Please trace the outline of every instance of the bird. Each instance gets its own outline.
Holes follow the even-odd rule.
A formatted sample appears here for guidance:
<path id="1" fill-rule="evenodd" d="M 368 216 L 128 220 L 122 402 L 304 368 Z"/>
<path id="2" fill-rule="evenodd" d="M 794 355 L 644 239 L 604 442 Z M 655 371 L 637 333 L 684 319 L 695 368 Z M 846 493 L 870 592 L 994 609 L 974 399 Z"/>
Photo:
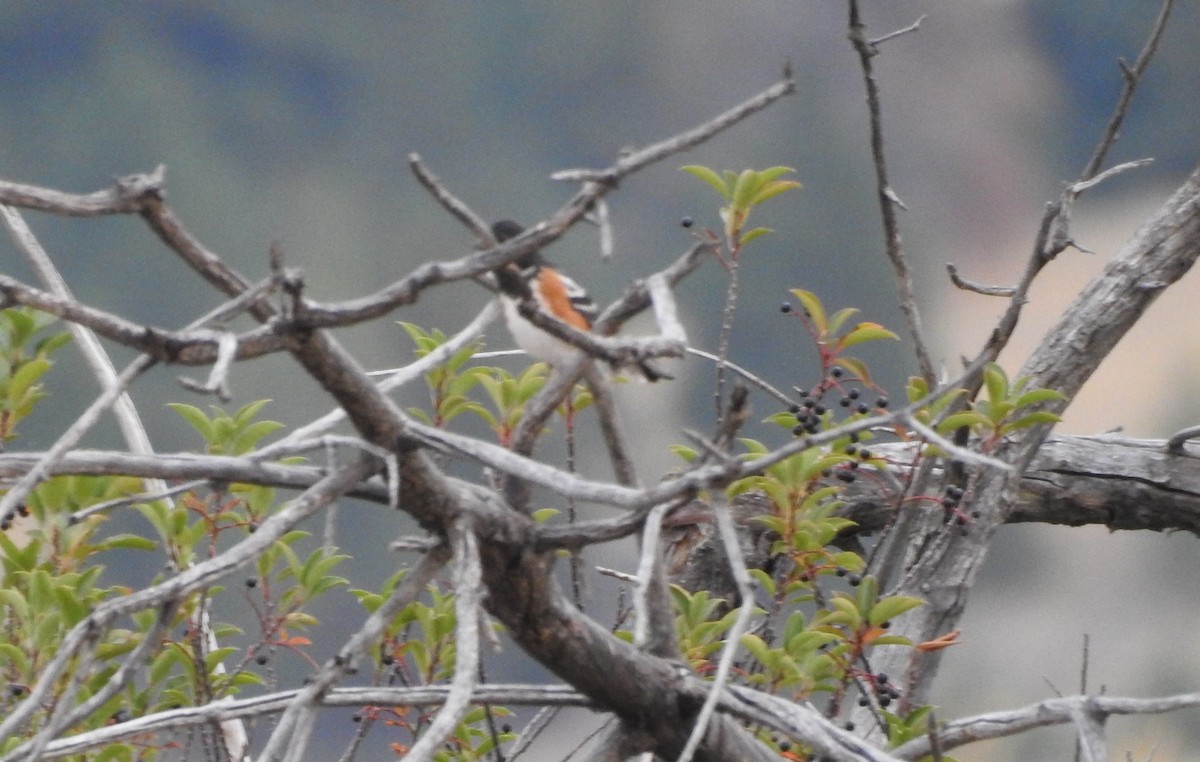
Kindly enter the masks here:
<path id="1" fill-rule="evenodd" d="M 520 304 L 531 300 L 540 310 L 581 331 L 590 331 L 598 313 L 598 307 L 582 286 L 545 259 L 535 250 L 523 255 L 515 261 L 495 270 L 506 325 L 514 341 L 527 355 L 556 369 L 564 367 L 576 358 L 580 350 L 537 326 L 521 313 Z M 492 224 L 492 236 L 501 244 L 519 235 L 525 230 L 518 222 L 506 219 Z M 647 362 L 637 362 L 637 368 L 647 380 L 655 381 L 670 377 Z"/>

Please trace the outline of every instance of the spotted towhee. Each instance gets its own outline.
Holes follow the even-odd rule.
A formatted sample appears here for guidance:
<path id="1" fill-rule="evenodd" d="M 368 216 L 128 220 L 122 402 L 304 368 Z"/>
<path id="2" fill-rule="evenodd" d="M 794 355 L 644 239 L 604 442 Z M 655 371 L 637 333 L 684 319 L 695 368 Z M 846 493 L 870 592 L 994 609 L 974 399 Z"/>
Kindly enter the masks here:
<path id="1" fill-rule="evenodd" d="M 580 350 L 541 329 L 520 313 L 519 305 L 529 299 L 542 311 L 581 331 L 590 331 L 598 312 L 597 306 L 581 286 L 533 251 L 524 255 L 513 263 L 496 270 L 506 325 L 516 344 L 531 357 L 555 368 L 561 368 L 577 357 Z M 525 229 L 512 220 L 502 220 L 492 226 L 493 236 L 502 243 L 519 235 Z M 644 361 L 636 367 L 648 380 L 655 381 L 669 376 Z"/>

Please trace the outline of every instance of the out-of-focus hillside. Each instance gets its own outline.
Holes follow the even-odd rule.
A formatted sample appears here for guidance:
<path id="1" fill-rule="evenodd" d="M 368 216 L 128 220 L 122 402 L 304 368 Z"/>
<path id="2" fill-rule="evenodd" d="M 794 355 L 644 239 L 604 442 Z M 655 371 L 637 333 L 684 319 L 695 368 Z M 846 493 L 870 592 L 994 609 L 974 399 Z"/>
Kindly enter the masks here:
<path id="1" fill-rule="evenodd" d="M 136 3 L 51 3 L 15 0 L 0 5 L 0 178 L 84 192 L 106 186 L 113 177 L 167 164 L 170 199 L 195 234 L 252 278 L 264 273 L 269 242 L 280 240 L 290 264 L 304 268 L 311 296 L 330 300 L 369 292 L 426 260 L 461 256 L 472 242 L 410 178 L 406 156 L 415 150 L 463 198 L 488 217 L 539 218 L 573 190 L 547 179 L 554 169 L 609 163 L 624 146 L 645 144 L 706 119 L 771 83 L 789 60 L 799 81 L 799 94 L 697 150 L 629 180 L 611 199 L 617 236 L 614 260 L 598 261 L 594 231 L 579 230 L 547 253 L 579 273 L 602 298 L 616 295 L 627 280 L 666 264 L 691 242 L 679 218 L 718 225 L 712 191 L 676 169 L 685 162 L 732 168 L 792 165 L 806 189 L 765 205 L 757 222 L 777 230 L 749 251 L 734 357 L 783 387 L 810 382 L 814 363 L 798 330 L 777 312 L 788 288 L 803 287 L 899 329 L 874 203 L 860 71 L 846 38 L 841 4 L 780 2 L 303 4 L 279 0 Z M 919 31 L 889 41 L 877 59 L 895 188 L 910 210 L 901 219 L 937 357 L 951 370 L 977 347 L 1003 305 L 951 290 L 942 266 L 952 259 L 970 279 L 1007 284 L 1021 271 L 1044 204 L 1083 166 L 1121 83 L 1115 58 L 1134 58 L 1156 12 L 1155 3 L 886 2 L 865 7 L 876 36 L 926 17 Z M 1005 532 L 980 585 L 961 647 L 943 669 L 945 716 L 1026 703 L 1076 686 L 1080 635 L 1091 632 L 1093 681 L 1115 694 L 1147 695 L 1196 687 L 1200 662 L 1183 585 L 1196 580 L 1194 537 L 1113 537 L 1100 532 L 1025 528 Z M 1047 270 L 1007 364 L 1013 371 L 1056 312 L 1196 161 L 1200 10 L 1182 4 L 1112 160 L 1155 156 L 1155 165 L 1111 182 L 1080 206 L 1078 238 L 1096 254 L 1069 253 Z M 1122 425 L 1132 434 L 1162 436 L 1197 419 L 1197 284 L 1194 276 L 1161 302 L 1067 415 L 1066 429 L 1087 434 Z M 180 326 L 219 301 L 133 220 L 61 220 L 28 216 L 77 293 L 91 303 L 163 326 Z M 703 426 L 711 409 L 711 369 L 695 363 L 668 388 L 625 390 L 649 479 L 673 464 L 665 448 L 682 426 Z M 294 425 L 327 403 L 319 391 L 284 361 L 271 360 L 234 373 L 236 403 L 271 396 L 271 415 Z M 723 273 L 710 266 L 681 288 L 681 306 L 695 345 L 713 348 L 722 300 Z M 1165 739 L 1156 760 L 1179 758 L 1200 739 L 1187 717 L 1117 724 L 1112 749 L 1145 755 L 1145 740 Z M 137 387 L 156 445 L 165 450 L 195 446 L 185 425 L 158 411 L 186 395 L 161 367 Z M 57 421 L 71 421 L 95 391 L 87 373 L 52 374 L 54 405 L 26 427 L 30 446 L 46 445 Z M 488 296 L 475 285 L 428 294 L 401 318 L 454 331 Z M 394 325 L 385 322 L 341 334 L 368 365 L 393 366 L 409 356 L 410 343 Z M 1065 759 L 1071 743 L 1060 733 L 1047 746 L 1010 744 L 959 753 L 960 760 Z M 370 515 L 345 530 L 351 552 L 401 531 L 392 515 Z M 884 385 L 897 386 L 913 369 L 901 347 L 868 355 Z M 1162 664 L 1128 662 L 1119 643 L 1161 654 Z M 26 275 L 8 242 L 0 248 L 0 270 Z M 508 337 L 495 330 L 488 343 L 507 348 Z"/>

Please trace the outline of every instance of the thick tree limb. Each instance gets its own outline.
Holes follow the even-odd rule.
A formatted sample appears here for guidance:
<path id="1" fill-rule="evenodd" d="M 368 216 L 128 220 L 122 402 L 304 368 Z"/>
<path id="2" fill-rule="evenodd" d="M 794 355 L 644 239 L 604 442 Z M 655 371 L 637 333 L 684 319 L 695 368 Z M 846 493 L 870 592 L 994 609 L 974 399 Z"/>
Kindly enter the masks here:
<path id="1" fill-rule="evenodd" d="M 1188 531 L 1200 535 L 1200 445 L 1190 446 L 1179 456 L 1166 452 L 1163 440 L 1140 440 L 1109 436 L 1093 437 L 1058 436 L 1045 441 L 1022 479 L 1013 508 L 1005 518 L 1006 523 L 1048 523 L 1074 526 L 1096 524 L 1116 530 Z M 208 479 L 305 490 L 326 474 L 322 467 L 259 462 L 255 458 L 184 453 L 143 456 L 96 450 L 72 450 L 48 474 L 123 475 L 170 480 Z M 572 526 L 547 525 L 539 530 L 539 548 L 570 547 L 629 536 L 644 519 L 644 515 L 582 522 Z M 886 525 L 895 498 L 863 479 L 847 488 L 848 514 L 865 529 L 876 530 Z M 18 478 L 41 459 L 41 453 L 0 453 L 0 479 Z M 386 505 L 390 495 L 383 481 L 375 478 L 350 489 L 347 495 Z M 563 490 L 562 494 L 588 500 L 601 500 L 603 492 L 588 492 L 588 484 L 610 490 L 611 486 L 579 479 L 579 490 Z M 911 458 L 912 447 L 880 444 L 872 447 L 896 463 Z"/>
<path id="2" fill-rule="evenodd" d="M 1055 389 L 1072 399 L 1087 379 L 1160 293 L 1186 273 L 1200 254 L 1200 170 L 1196 170 L 1076 298 L 1017 375 L 1032 377 L 1031 386 Z M 971 508 L 982 514 L 968 535 L 931 544 L 909 569 L 897 592 L 923 597 L 929 603 L 902 619 L 898 633 L 920 643 L 952 630 L 964 610 L 969 590 L 995 530 L 1015 509 L 1022 484 L 1020 475 L 1035 458 L 1050 428 L 1046 424 L 1018 432 L 1013 440 L 1000 446 L 993 454 L 1017 467 L 1018 476 L 982 471 L 967 484 Z M 874 666 L 887 672 L 909 676 L 907 700 L 923 704 L 940 659 L 939 651 L 911 655 L 884 654 Z"/>

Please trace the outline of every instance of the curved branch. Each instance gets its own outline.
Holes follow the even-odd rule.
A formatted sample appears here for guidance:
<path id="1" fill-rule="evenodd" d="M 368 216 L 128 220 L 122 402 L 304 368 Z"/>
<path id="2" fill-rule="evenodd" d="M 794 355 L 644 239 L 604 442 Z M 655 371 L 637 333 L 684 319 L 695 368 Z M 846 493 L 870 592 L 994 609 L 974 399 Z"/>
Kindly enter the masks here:
<path id="1" fill-rule="evenodd" d="M 1077 721 L 1079 714 L 1091 716 L 1101 722 L 1109 716 L 1155 714 L 1200 707 L 1200 692 L 1166 697 L 1143 699 L 1082 695 L 1054 698 L 1013 710 L 992 712 L 943 724 L 938 731 L 938 742 L 943 750 L 953 749 L 974 742 L 1015 735 L 1035 728 Z M 931 753 L 930 737 L 922 736 L 906 743 L 892 751 L 895 756 L 905 760 L 917 760 Z"/>

